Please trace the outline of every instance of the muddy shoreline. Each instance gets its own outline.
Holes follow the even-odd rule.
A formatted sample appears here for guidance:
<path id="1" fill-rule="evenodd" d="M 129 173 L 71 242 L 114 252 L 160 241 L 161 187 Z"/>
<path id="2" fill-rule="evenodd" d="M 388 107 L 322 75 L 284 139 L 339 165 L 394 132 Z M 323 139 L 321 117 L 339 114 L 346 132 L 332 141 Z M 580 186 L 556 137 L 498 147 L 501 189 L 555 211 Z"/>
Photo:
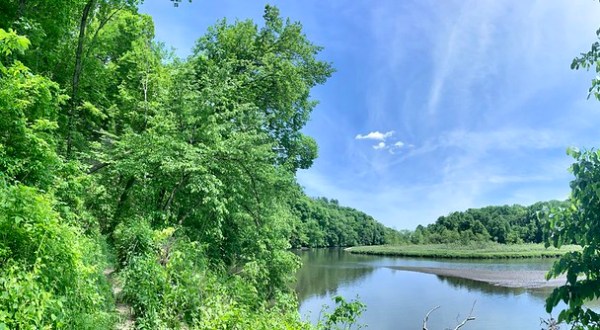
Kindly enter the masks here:
<path id="1" fill-rule="evenodd" d="M 495 286 L 509 288 L 524 288 L 528 289 L 547 288 L 553 288 L 565 284 L 566 278 L 564 276 L 546 281 L 545 277 L 547 272 L 539 270 L 516 270 L 518 271 L 507 270 L 462 269 L 425 267 L 397 266 L 388 266 L 387 268 L 396 270 L 416 272 L 436 275 L 446 277 L 451 277 L 470 280 L 489 284 Z"/>

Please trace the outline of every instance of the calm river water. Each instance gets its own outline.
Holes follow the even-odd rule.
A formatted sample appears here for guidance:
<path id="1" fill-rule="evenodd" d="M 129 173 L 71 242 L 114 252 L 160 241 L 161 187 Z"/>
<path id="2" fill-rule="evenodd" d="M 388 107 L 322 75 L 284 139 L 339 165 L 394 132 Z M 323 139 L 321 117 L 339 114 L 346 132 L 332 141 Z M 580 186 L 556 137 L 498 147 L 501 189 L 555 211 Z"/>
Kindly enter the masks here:
<path id="1" fill-rule="evenodd" d="M 334 306 L 333 297 L 339 294 L 348 300 L 357 297 L 368 306 L 359 322 L 371 329 L 421 329 L 424 315 L 432 308 L 439 305 L 440 308 L 431 314 L 428 323 L 430 329 L 454 328 L 458 322 L 467 316 L 476 300 L 473 314 L 477 318 L 460 329 L 536 329 L 540 329 L 540 317 L 548 318 L 544 308 L 544 302 L 551 289 L 508 289 L 463 279 L 447 278 L 435 275 L 389 269 L 388 266 L 415 266 L 428 267 L 512 270 L 548 270 L 553 260 L 537 259 L 498 261 L 468 261 L 440 260 L 354 255 L 339 249 L 321 249 L 297 252 L 303 260 L 303 267 L 298 273 L 297 291 L 300 301 L 300 312 L 303 317 L 314 322 L 318 319 L 323 305 Z"/>

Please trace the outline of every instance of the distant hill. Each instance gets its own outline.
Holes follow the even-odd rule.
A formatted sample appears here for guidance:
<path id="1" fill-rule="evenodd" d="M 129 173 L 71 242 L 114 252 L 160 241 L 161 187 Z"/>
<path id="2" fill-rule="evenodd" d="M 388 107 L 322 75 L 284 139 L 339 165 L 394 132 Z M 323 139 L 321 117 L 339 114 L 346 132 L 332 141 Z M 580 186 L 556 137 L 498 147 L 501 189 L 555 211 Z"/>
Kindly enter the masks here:
<path id="1" fill-rule="evenodd" d="M 472 242 L 477 241 L 494 241 L 500 243 L 540 243 L 544 241 L 544 233 L 545 219 L 539 215 L 553 208 L 567 207 L 568 203 L 564 201 L 548 201 L 546 202 L 539 202 L 529 206 L 514 205 L 490 206 L 458 212 L 453 212 L 445 216 L 440 216 L 435 223 L 425 226 L 419 225 L 411 235 L 410 240 L 413 244 L 432 243 Z"/>
<path id="2" fill-rule="evenodd" d="M 387 227 L 377 221 L 371 216 L 353 208 L 341 206 L 337 200 L 324 198 L 311 198 L 306 196 L 297 200 L 293 209 L 299 220 L 295 225 L 290 238 L 291 245 L 296 248 L 303 247 L 331 247 L 365 245 L 376 245 L 402 242 L 403 238 L 408 243 L 408 233 L 402 233 Z"/>

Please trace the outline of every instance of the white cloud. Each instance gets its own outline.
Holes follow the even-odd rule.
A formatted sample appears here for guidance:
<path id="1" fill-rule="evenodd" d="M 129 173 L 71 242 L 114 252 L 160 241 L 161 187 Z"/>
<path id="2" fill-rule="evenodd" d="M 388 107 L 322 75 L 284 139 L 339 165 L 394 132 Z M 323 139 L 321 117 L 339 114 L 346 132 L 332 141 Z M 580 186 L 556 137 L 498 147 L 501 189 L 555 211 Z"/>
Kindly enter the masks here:
<path id="1" fill-rule="evenodd" d="M 388 150 L 393 155 L 395 150 L 403 148 L 405 145 L 405 143 L 401 141 L 397 141 L 392 144 L 386 144 L 386 140 L 394 135 L 395 131 L 390 131 L 383 133 L 378 131 L 374 131 L 369 133 L 365 135 L 360 134 L 356 135 L 355 139 L 362 140 L 375 140 L 380 142 L 372 146 L 374 150 Z"/>
<path id="2" fill-rule="evenodd" d="M 377 144 L 372 147 L 376 150 L 378 150 L 386 148 L 386 146 L 385 142 L 381 142 Z"/>
<path id="3" fill-rule="evenodd" d="M 394 131 L 390 131 L 383 133 L 382 133 L 378 131 L 374 131 L 369 133 L 365 135 L 361 135 L 361 134 L 356 135 L 355 139 L 361 140 L 364 139 L 378 140 L 383 141 L 388 138 L 392 136 L 394 133 Z"/>

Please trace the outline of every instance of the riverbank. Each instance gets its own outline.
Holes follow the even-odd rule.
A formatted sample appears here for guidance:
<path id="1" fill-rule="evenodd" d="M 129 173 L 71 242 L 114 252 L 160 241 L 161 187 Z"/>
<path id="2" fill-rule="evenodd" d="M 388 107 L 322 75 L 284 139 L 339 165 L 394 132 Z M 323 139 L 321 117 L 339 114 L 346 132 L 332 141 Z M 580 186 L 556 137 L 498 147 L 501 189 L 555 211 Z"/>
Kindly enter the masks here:
<path id="1" fill-rule="evenodd" d="M 581 248 L 575 245 L 568 245 L 564 246 L 559 249 L 551 247 L 547 248 L 542 244 L 512 244 L 482 243 L 465 245 L 453 244 L 402 245 L 361 246 L 346 248 L 345 250 L 351 253 L 385 256 L 413 257 L 435 258 L 474 259 L 496 259 L 519 258 L 554 258 L 562 256 L 566 253 L 580 250 Z"/>
<path id="2" fill-rule="evenodd" d="M 424 267 L 396 266 L 390 266 L 386 268 L 397 270 L 417 272 L 436 275 L 444 277 L 448 277 L 464 279 L 490 284 L 496 286 L 510 288 L 525 288 L 529 289 L 546 288 L 553 288 L 565 284 L 566 278 L 565 276 L 548 280 L 545 279 L 546 271 L 534 270 L 520 270 L 516 271 L 506 270 L 463 269 Z"/>

